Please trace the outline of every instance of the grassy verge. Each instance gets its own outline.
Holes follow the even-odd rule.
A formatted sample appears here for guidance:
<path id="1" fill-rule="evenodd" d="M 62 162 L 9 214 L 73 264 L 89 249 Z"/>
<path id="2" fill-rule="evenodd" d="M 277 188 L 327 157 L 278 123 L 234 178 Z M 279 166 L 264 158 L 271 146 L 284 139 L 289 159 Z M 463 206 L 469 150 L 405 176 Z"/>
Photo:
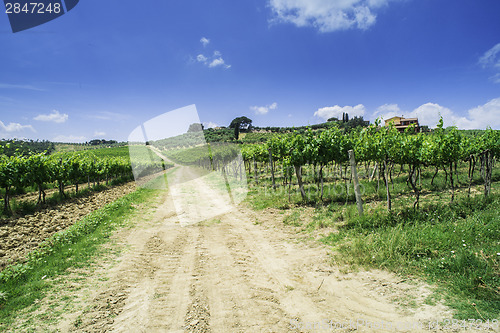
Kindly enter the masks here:
<path id="1" fill-rule="evenodd" d="M 349 265 L 385 269 L 409 278 L 420 278 L 438 287 L 437 293 L 427 301 L 431 304 L 437 299 L 444 299 L 446 304 L 455 310 L 455 318 L 466 319 L 473 318 L 485 320 L 500 319 L 500 197 L 499 193 L 500 185 L 499 181 L 492 183 L 492 193 L 487 199 L 483 196 L 481 183 L 474 185 L 472 193 L 478 194 L 468 199 L 466 188 L 462 187 L 456 194 L 456 200 L 451 205 L 450 194 L 441 178 L 436 177 L 436 187 L 423 194 L 418 211 L 412 208 L 414 199 L 408 192 L 404 178 L 395 179 L 393 213 L 388 213 L 385 206 L 385 194 L 377 193 L 374 183 L 365 182 L 365 217 L 359 218 L 353 195 L 330 195 L 329 200 L 321 201 L 315 192 L 311 191 L 307 202 L 302 202 L 298 192 L 293 190 L 289 201 L 288 192 L 281 189 L 273 191 L 268 180 L 262 177 L 260 186 L 251 185 L 248 201 L 256 210 L 272 207 L 281 209 L 285 212 L 283 223 L 306 235 L 313 236 L 333 248 L 335 261 Z M 385 191 L 382 184 L 379 192 Z M 430 180 L 424 178 L 422 182 Z"/>
<path id="2" fill-rule="evenodd" d="M 114 230 L 125 225 L 137 210 L 137 205 L 148 202 L 155 192 L 147 189 L 139 189 L 98 210 L 93 212 L 67 229 L 54 235 L 41 244 L 38 249 L 30 254 L 25 263 L 8 267 L 0 273 L 0 330 L 8 330 L 15 319 L 16 313 L 35 304 L 53 289 L 52 281 L 59 276 L 65 275 L 68 269 L 87 267 L 98 259 L 105 250 L 101 245 L 106 243 Z"/>
<path id="3" fill-rule="evenodd" d="M 464 198 L 451 205 L 429 204 L 417 211 L 404 209 L 389 214 L 381 209 L 372 212 L 361 218 L 352 216 L 335 232 L 324 238 L 323 242 L 333 246 L 337 253 L 336 260 L 350 264 L 387 269 L 402 275 L 420 277 L 440 287 L 439 290 L 449 305 L 456 310 L 456 317 L 460 319 L 497 319 L 500 312 L 500 195 L 494 194 L 487 198 L 480 196 L 470 199 Z"/>

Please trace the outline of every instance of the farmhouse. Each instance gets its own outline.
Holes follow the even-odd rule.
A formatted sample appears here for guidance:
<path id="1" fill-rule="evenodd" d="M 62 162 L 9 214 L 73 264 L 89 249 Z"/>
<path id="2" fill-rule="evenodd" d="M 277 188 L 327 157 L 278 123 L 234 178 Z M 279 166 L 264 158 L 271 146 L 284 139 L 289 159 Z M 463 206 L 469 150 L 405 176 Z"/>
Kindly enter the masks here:
<path id="1" fill-rule="evenodd" d="M 415 124 L 415 131 L 418 132 L 420 131 L 420 127 L 418 122 L 418 118 L 407 118 L 396 116 L 385 120 L 385 124 L 386 126 L 390 124 L 391 122 L 393 123 L 395 128 L 400 132 L 402 132 L 412 124 Z"/>

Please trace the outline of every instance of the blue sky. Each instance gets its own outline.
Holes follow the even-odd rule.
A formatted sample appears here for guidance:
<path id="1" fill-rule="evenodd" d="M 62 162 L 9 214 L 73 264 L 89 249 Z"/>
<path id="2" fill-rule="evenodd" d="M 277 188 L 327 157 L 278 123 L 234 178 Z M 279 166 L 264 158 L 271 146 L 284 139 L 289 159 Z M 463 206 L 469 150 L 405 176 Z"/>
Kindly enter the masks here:
<path id="1" fill-rule="evenodd" d="M 500 128 L 500 2 L 496 0 L 253 0 L 174 1 L 83 0 L 71 11 L 54 21 L 13 35 L 6 14 L 0 12 L 0 137 L 80 142 L 98 138 L 126 140 L 130 132 L 139 125 L 163 113 L 192 104 L 196 105 L 201 121 L 208 125 L 228 125 L 233 118 L 246 114 L 258 126 L 298 126 L 318 123 L 347 111 L 350 116 L 361 115 L 370 120 L 397 115 L 418 116 L 421 124 L 435 126 L 441 114 L 447 126 L 455 125 L 461 128 Z"/>

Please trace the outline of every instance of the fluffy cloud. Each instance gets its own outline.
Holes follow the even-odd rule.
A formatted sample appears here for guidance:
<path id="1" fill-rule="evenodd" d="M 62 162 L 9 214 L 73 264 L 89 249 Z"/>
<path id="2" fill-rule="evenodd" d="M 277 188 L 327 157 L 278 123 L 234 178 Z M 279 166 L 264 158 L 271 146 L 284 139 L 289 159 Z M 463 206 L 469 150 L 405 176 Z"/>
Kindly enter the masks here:
<path id="1" fill-rule="evenodd" d="M 420 125 L 425 125 L 434 128 L 442 115 L 445 127 L 451 126 L 455 126 L 461 129 L 484 129 L 489 127 L 496 129 L 500 128 L 500 98 L 496 98 L 484 104 L 468 110 L 467 117 L 460 116 L 450 109 L 435 103 L 426 103 L 409 112 L 405 112 L 399 109 L 396 104 L 387 104 L 378 108 L 374 115 L 377 116 L 382 116 L 383 119 L 388 119 L 397 115 L 403 115 L 407 118 L 417 117 Z"/>
<path id="2" fill-rule="evenodd" d="M 251 105 L 250 110 L 256 111 L 254 112 L 258 115 L 263 115 L 267 114 L 270 110 L 274 110 L 277 109 L 278 105 L 276 102 L 275 102 L 270 105 L 262 106 L 252 106 Z"/>
<path id="3" fill-rule="evenodd" d="M 226 65 L 224 60 L 220 57 L 219 58 L 213 59 L 208 65 L 208 67 L 212 68 L 214 67 L 223 66 L 227 69 L 231 67 L 231 65 Z"/>
<path id="4" fill-rule="evenodd" d="M 32 125 L 22 125 L 18 123 L 10 123 L 6 126 L 1 120 L 0 122 L 0 138 L 3 138 L 8 139 L 16 137 L 15 133 L 20 133 L 24 131 L 25 130 L 29 130 L 33 132 L 36 132 Z"/>
<path id="5" fill-rule="evenodd" d="M 475 128 L 483 129 L 489 126 L 494 129 L 500 129 L 500 98 L 496 98 L 491 100 L 485 104 L 481 105 L 469 110 L 468 112 L 470 123 L 460 124 L 465 128 Z M 468 125 L 470 127 L 464 127 Z M 472 127 L 469 125 L 473 125 Z"/>
<path id="6" fill-rule="evenodd" d="M 205 37 L 202 37 L 200 40 L 200 41 L 205 48 L 210 42 L 210 40 Z"/>
<path id="7" fill-rule="evenodd" d="M 99 131 L 95 131 L 94 133 L 94 137 L 104 137 L 106 134 L 106 132 Z"/>
<path id="8" fill-rule="evenodd" d="M 80 136 L 68 135 L 70 136 L 63 135 L 59 135 L 50 140 L 53 142 L 72 143 L 80 143 L 88 141 L 86 137 L 84 136 Z"/>
<path id="9" fill-rule="evenodd" d="M 367 29 L 376 22 L 376 16 L 373 11 L 380 7 L 386 5 L 391 1 L 397 0 L 269 0 L 269 4 L 275 16 L 274 21 L 292 23 L 299 27 L 312 26 L 316 28 L 321 32 L 329 32 L 354 28 L 363 30 Z"/>
<path id="10" fill-rule="evenodd" d="M 346 106 L 342 107 L 337 105 L 330 107 L 326 107 L 318 109 L 313 115 L 326 120 L 333 117 L 340 119 L 342 118 L 343 113 L 348 113 L 350 118 L 357 116 L 363 116 L 366 110 L 365 105 L 359 104 L 355 106 Z"/>
<path id="11" fill-rule="evenodd" d="M 196 58 L 197 61 L 209 67 L 209 68 L 222 67 L 225 69 L 227 69 L 231 68 L 231 65 L 226 64 L 224 60 L 220 51 L 214 51 L 213 55 L 210 57 L 208 57 L 202 54 L 199 54 Z"/>
<path id="12" fill-rule="evenodd" d="M 196 59 L 197 59 L 198 62 L 206 63 L 208 60 L 209 59 L 202 54 L 199 54 Z"/>
<path id="13" fill-rule="evenodd" d="M 35 117 L 34 120 L 40 121 L 51 122 L 59 123 L 63 123 L 67 121 L 69 116 L 66 114 L 62 114 L 58 112 L 60 111 L 54 110 L 53 110 L 51 114 L 45 115 L 46 114 L 41 114 Z"/>
<path id="14" fill-rule="evenodd" d="M 435 127 L 439 120 L 442 115 L 445 127 L 452 126 L 454 121 L 456 117 L 450 109 L 435 103 L 427 103 L 420 106 L 411 112 L 409 113 L 407 117 L 413 117 L 418 118 L 421 125 L 425 125 Z"/>
<path id="15" fill-rule="evenodd" d="M 479 64 L 481 64 L 484 68 L 496 71 L 498 72 L 490 78 L 493 82 L 498 83 L 500 83 L 500 43 L 498 43 L 484 54 L 479 60 Z"/>
<path id="16" fill-rule="evenodd" d="M 375 112 L 374 112 L 372 117 L 373 119 L 381 117 L 384 119 L 388 119 L 395 116 L 399 116 L 402 115 L 400 107 L 396 104 L 385 104 L 383 105 L 378 107 Z"/>
<path id="17" fill-rule="evenodd" d="M 212 128 L 219 127 L 219 125 L 213 122 L 206 122 L 204 123 L 203 124 L 204 128 Z"/>

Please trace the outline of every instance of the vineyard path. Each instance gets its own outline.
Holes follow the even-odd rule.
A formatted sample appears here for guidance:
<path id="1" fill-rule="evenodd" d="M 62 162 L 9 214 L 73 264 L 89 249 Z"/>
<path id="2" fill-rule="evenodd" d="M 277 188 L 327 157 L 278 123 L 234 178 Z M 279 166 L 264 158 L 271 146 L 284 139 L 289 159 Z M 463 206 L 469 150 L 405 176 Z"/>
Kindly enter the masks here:
<path id="1" fill-rule="evenodd" d="M 383 271 L 346 272 L 333 263 L 327 248 L 313 241 L 307 241 L 281 222 L 284 216 L 273 210 L 256 212 L 241 204 L 231 210 L 202 222 L 182 225 L 178 216 L 186 213 L 186 207 L 175 206 L 172 189 L 163 193 L 157 207 L 152 208 L 151 218 L 136 221 L 133 228 L 119 231 L 114 238 L 126 249 L 111 268 L 101 270 L 86 279 L 93 279 L 91 295 L 81 296 L 81 306 L 58 323 L 56 329 L 61 331 L 96 332 L 261 332 L 315 331 L 313 326 L 330 320 L 335 323 L 359 322 L 357 332 L 374 331 L 361 322 L 409 323 L 424 322 L 451 317 L 448 309 L 441 305 L 424 305 L 423 300 L 430 292 L 427 286 L 418 282 L 407 281 Z M 198 194 L 210 199 L 210 206 L 226 211 L 227 203 L 223 200 L 217 201 L 220 196 L 193 168 L 176 166 L 172 172 L 179 179 L 189 179 L 184 184 L 193 188 L 175 191 L 175 196 L 186 196 L 186 203 Z M 417 300 L 417 308 L 401 306 L 405 299 Z M 334 331 L 342 332 L 353 331 L 347 326 Z"/>

